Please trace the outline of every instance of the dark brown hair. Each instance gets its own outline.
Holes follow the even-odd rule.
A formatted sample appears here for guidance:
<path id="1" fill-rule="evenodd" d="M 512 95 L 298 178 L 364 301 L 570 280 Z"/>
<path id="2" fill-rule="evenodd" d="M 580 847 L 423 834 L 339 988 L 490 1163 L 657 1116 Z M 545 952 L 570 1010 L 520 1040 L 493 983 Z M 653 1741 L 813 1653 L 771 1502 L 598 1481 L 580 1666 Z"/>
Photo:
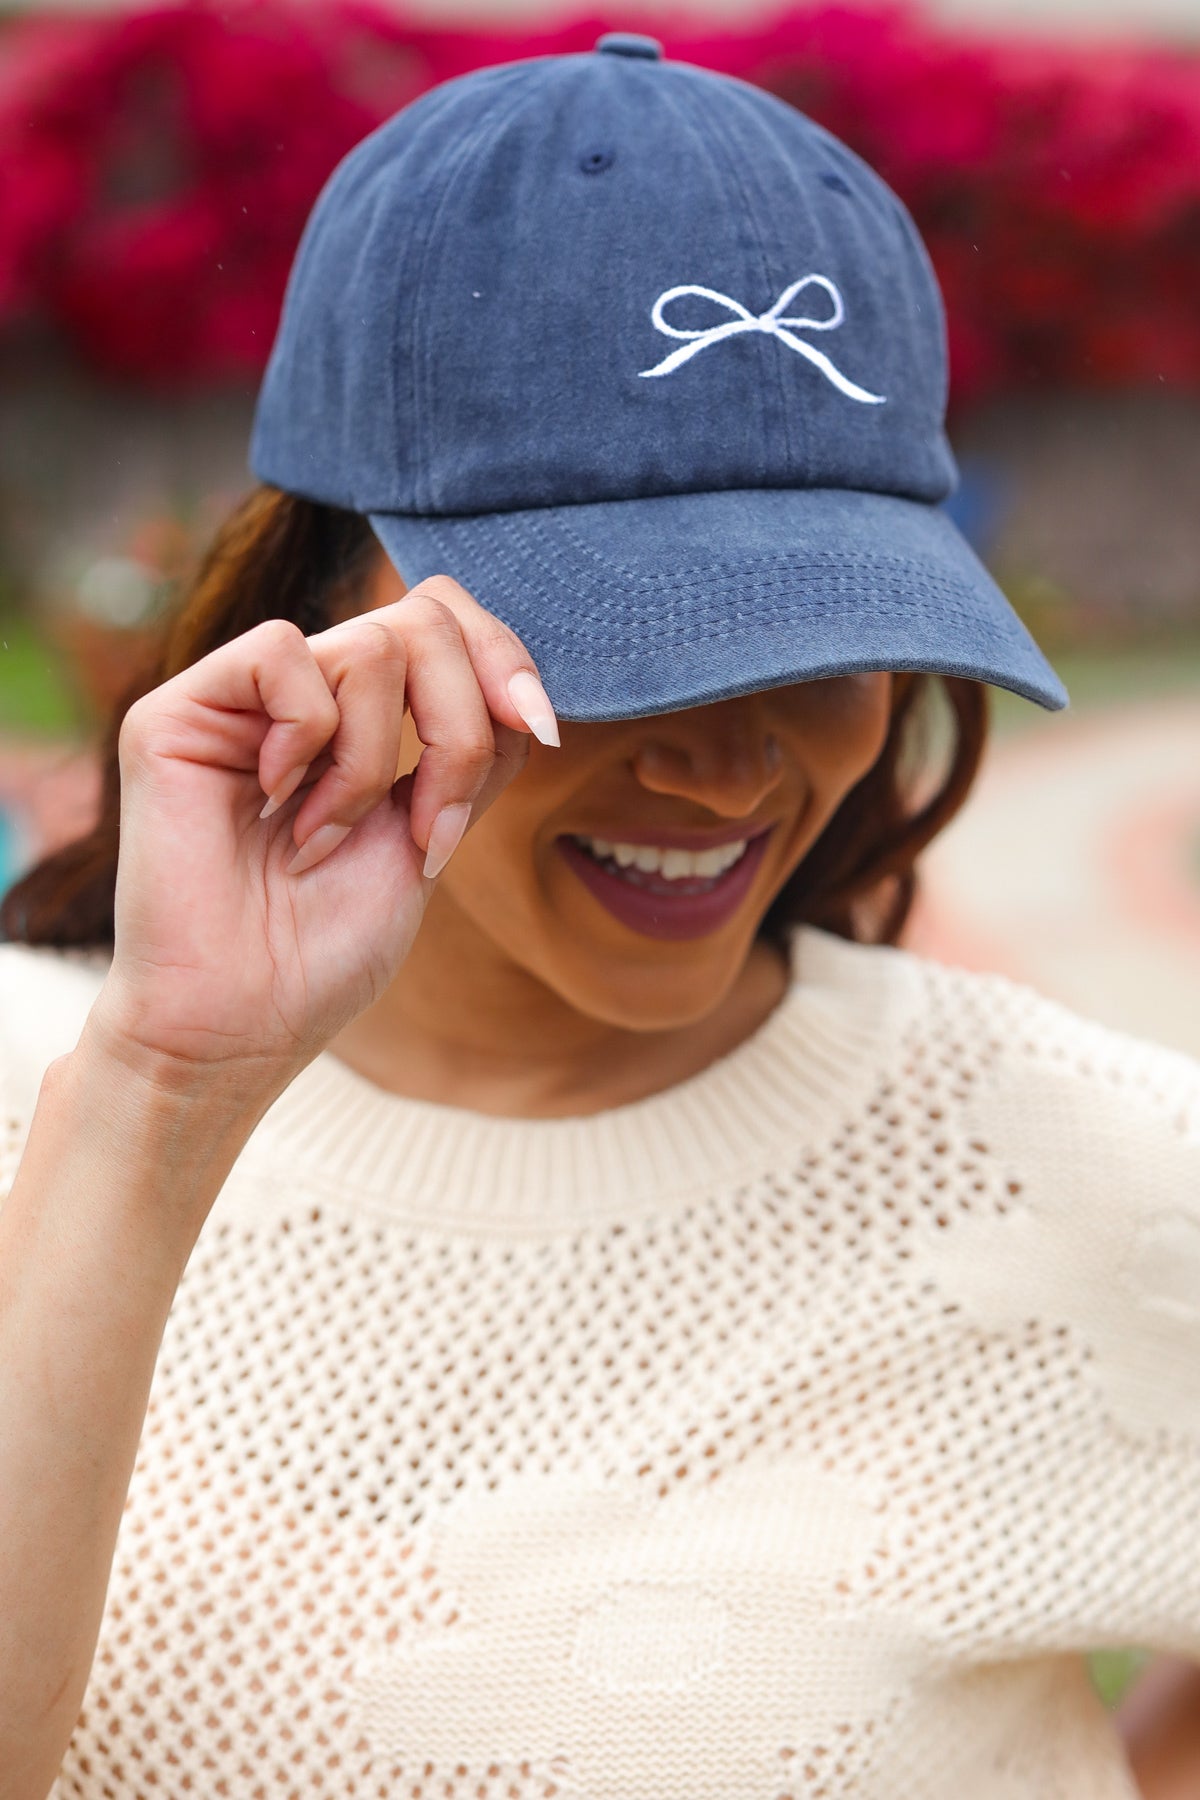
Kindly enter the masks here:
<path id="1" fill-rule="evenodd" d="M 111 948 L 119 831 L 118 737 L 125 712 L 139 697 L 266 618 L 285 617 L 309 635 L 326 628 L 354 594 L 379 551 L 366 517 L 302 499 L 265 486 L 257 489 L 226 520 L 175 613 L 162 625 L 160 641 L 112 710 L 100 744 L 101 793 L 98 817 L 90 832 L 41 859 L 0 901 L 0 934 L 31 945 Z M 971 679 L 917 674 L 899 682 L 886 744 L 875 764 L 850 793 L 762 921 L 761 934 L 781 944 L 791 926 L 804 921 L 858 942 L 896 943 L 907 919 L 916 893 L 916 857 L 961 806 L 977 772 L 987 733 L 987 688 Z M 948 700 L 950 729 L 945 769 L 938 780 L 929 778 L 929 737 L 937 686 Z"/>

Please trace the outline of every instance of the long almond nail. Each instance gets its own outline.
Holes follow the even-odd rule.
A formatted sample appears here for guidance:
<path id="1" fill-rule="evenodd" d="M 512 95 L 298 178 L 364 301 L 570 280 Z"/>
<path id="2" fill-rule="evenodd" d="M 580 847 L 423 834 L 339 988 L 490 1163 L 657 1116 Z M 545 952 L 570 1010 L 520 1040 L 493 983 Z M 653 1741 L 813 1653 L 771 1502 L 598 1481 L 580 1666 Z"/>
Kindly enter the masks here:
<path id="1" fill-rule="evenodd" d="M 301 782 L 309 766 L 306 762 L 290 770 L 279 783 L 260 812 L 259 818 L 264 819 L 269 817 L 289 799 Z"/>
<path id="2" fill-rule="evenodd" d="M 350 825 L 331 823 L 317 829 L 299 850 L 287 867 L 287 874 L 299 874 L 312 867 L 330 854 L 341 844 L 352 829 Z"/>
<path id="3" fill-rule="evenodd" d="M 510 679 L 507 689 L 510 700 L 521 717 L 541 744 L 560 747 L 560 739 L 556 717 L 548 697 L 540 681 L 529 671 L 520 671 Z"/>
<path id="4" fill-rule="evenodd" d="M 423 873 L 427 879 L 432 879 L 440 873 L 459 844 L 468 824 L 471 809 L 469 803 L 456 803 L 443 807 L 437 815 L 430 833 Z"/>

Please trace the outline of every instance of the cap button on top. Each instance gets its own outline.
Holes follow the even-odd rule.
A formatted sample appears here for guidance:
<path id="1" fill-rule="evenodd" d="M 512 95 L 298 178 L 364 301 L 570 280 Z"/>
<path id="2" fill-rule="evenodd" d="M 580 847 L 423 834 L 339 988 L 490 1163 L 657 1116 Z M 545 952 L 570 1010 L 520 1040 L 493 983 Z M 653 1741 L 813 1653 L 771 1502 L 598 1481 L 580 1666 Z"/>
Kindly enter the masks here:
<path id="1" fill-rule="evenodd" d="M 648 36 L 629 33 L 612 32 L 601 35 L 595 45 L 595 51 L 627 57 L 655 60 L 663 60 L 663 45 L 657 40 Z"/>

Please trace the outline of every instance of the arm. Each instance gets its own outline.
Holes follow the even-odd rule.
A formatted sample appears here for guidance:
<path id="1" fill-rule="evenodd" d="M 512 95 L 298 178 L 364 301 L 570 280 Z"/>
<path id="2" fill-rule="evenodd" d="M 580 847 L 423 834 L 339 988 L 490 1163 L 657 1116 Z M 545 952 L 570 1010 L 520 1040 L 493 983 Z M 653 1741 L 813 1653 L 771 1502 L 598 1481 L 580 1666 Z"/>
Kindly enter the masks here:
<path id="1" fill-rule="evenodd" d="M 0 1755 L 5 1800 L 43 1800 L 59 1769 L 78 1716 L 96 1646 L 119 1526 L 147 1406 L 153 1372 L 172 1299 L 201 1226 L 257 1118 L 217 1091 L 173 1093 L 93 1043 L 86 1027 L 77 1050 L 48 1066 L 13 1189 L 0 1210 Z"/>
<path id="2" fill-rule="evenodd" d="M 467 824 L 520 770 L 531 729 L 507 689 L 518 674 L 542 690 L 520 641 L 446 576 L 307 639 L 293 623 L 269 619 L 165 681 L 126 711 L 118 742 L 121 802 L 112 963 L 75 1050 L 47 1070 L 13 1190 L 0 1215 L 0 1754 L 4 1800 L 43 1800 L 71 1737 L 95 1652 L 120 1523 L 170 1305 L 201 1226 L 254 1124 L 301 1069 L 386 989 L 408 954 L 436 878 Z M 415 771 L 396 782 L 406 710 L 425 749 Z"/>
<path id="3" fill-rule="evenodd" d="M 1121 1703 L 1116 1720 L 1142 1800 L 1200 1800 L 1200 1666 L 1177 1658 L 1157 1658 Z"/>

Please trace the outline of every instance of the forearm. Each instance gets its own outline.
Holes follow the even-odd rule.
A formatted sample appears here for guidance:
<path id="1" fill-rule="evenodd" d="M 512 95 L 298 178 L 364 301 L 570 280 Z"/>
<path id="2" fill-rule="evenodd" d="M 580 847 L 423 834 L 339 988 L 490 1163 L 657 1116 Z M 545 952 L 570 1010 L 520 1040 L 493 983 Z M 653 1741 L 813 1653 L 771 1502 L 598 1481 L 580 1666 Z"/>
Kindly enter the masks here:
<path id="1" fill-rule="evenodd" d="M 0 1755 L 6 1800 L 44 1800 L 74 1729 L 95 1651 L 116 1539 L 146 1411 L 156 1358 L 176 1288 L 201 1227 L 255 1121 L 227 1098 L 161 1094 L 131 1070 L 88 1051 L 86 1030 L 79 1049 L 49 1066 L 14 1187 L 0 1210 Z"/>
<path id="2" fill-rule="evenodd" d="M 1162 1658 L 1152 1663 L 1122 1703 L 1117 1714 L 1117 1722 L 1142 1800 L 1200 1800 L 1200 1667 L 1172 1658 Z"/>

